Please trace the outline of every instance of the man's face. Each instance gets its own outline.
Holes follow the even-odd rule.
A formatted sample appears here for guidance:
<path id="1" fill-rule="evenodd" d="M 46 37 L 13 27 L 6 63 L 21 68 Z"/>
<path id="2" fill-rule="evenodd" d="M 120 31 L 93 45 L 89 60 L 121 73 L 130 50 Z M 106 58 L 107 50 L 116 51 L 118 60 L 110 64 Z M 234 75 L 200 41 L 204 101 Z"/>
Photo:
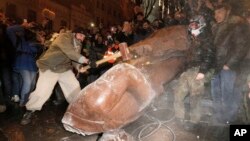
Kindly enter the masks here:
<path id="1" fill-rule="evenodd" d="M 130 32 L 131 31 L 131 27 L 130 23 L 126 21 L 125 23 L 124 21 L 123 28 L 123 32 Z"/>
<path id="2" fill-rule="evenodd" d="M 189 24 L 189 28 L 193 30 L 195 30 L 199 28 L 198 23 L 196 22 L 192 22 Z"/>
<path id="3" fill-rule="evenodd" d="M 102 40 L 102 36 L 99 36 L 97 39 L 98 43 L 102 43 L 103 39 Z"/>
<path id="4" fill-rule="evenodd" d="M 137 19 L 138 21 L 142 21 L 144 17 L 141 15 L 137 15 Z"/>
<path id="5" fill-rule="evenodd" d="M 45 39 L 45 33 L 43 32 L 36 32 L 36 36 L 37 40 L 41 43 L 44 43 Z"/>
<path id="6" fill-rule="evenodd" d="M 249 15 L 246 19 L 248 23 L 249 25 L 250 23 L 250 17 Z"/>
<path id="7" fill-rule="evenodd" d="M 80 33 L 76 33 L 76 39 L 82 42 L 84 41 L 85 37 L 85 35 Z"/>
<path id="8" fill-rule="evenodd" d="M 146 22 L 144 23 L 143 24 L 143 29 L 148 29 L 150 25 Z"/>
<path id="9" fill-rule="evenodd" d="M 229 13 L 229 10 L 224 9 L 226 8 L 221 8 L 216 10 L 215 11 L 215 16 L 214 16 L 217 23 L 222 23 L 226 18 Z"/>

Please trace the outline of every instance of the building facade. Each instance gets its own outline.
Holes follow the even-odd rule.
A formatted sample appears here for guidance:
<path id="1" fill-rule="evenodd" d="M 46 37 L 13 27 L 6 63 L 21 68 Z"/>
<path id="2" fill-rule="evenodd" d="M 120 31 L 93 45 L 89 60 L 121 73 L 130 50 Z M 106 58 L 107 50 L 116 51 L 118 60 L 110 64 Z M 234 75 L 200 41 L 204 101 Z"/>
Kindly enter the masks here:
<path id="1" fill-rule="evenodd" d="M 71 29 L 77 26 L 81 26 L 86 27 L 90 26 L 91 22 L 98 26 L 101 22 L 105 26 L 113 25 L 114 24 L 118 24 L 125 19 L 123 15 L 127 15 L 120 8 L 124 6 L 121 0 L 73 0 L 75 1 L 67 0 L 62 1 L 58 0 L 1 0 L 0 5 L 0 9 L 5 13 L 6 17 L 13 19 L 17 19 L 21 20 L 26 19 L 29 21 L 34 21 L 40 23 L 43 21 L 42 10 L 46 8 L 47 9 L 55 13 L 55 19 L 53 19 L 53 28 L 56 32 L 61 26 L 65 26 Z"/>

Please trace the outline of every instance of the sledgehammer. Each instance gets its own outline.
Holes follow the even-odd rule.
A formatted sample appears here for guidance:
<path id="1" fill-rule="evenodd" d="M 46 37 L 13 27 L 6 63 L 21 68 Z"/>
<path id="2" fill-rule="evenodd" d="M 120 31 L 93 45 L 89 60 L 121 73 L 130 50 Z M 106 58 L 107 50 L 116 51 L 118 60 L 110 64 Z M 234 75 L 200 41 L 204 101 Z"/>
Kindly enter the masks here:
<path id="1" fill-rule="evenodd" d="M 129 51 L 127 45 L 127 43 L 125 42 L 119 44 L 119 49 L 120 51 L 116 52 L 118 53 L 115 53 L 112 55 L 97 61 L 96 62 L 96 66 L 100 66 L 99 65 L 109 61 L 110 60 L 117 58 L 122 57 L 122 60 L 125 61 L 130 59 L 130 56 Z M 82 73 L 86 72 L 90 67 L 91 69 L 90 65 L 88 65 L 79 69 L 79 72 Z"/>

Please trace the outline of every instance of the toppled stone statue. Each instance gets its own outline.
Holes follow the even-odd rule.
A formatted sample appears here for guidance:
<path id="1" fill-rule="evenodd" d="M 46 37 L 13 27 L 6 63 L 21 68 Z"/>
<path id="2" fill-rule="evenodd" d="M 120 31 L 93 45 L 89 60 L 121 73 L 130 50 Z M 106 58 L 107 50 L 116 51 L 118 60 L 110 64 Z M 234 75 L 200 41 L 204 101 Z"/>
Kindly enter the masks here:
<path id="1" fill-rule="evenodd" d="M 183 70 L 185 59 L 185 55 L 189 45 L 187 29 L 185 26 L 173 26 L 173 27 L 161 29 L 146 39 L 129 47 L 130 52 L 132 56 L 132 59 L 126 62 L 118 64 L 113 67 L 100 77 L 100 78 L 83 89 L 80 93 L 69 106 L 62 120 L 64 126 L 66 130 L 84 135 L 88 135 L 102 132 L 106 132 L 121 128 L 137 119 L 144 111 L 145 108 L 151 103 L 154 98 L 163 93 L 163 85 L 171 80 L 179 73 Z"/>

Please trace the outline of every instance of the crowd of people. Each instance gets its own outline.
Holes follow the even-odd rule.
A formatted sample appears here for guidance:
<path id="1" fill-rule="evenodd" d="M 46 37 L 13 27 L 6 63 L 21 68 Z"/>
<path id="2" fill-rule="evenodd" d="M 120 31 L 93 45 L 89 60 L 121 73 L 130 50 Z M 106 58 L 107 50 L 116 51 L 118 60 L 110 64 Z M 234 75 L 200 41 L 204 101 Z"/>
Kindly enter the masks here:
<path id="1" fill-rule="evenodd" d="M 119 51 L 119 43 L 126 42 L 128 46 L 147 38 L 151 34 L 164 27 L 176 25 L 186 25 L 189 33 L 191 48 L 188 54 L 186 69 L 178 78 L 178 89 L 175 89 L 175 108 L 176 116 L 181 122 L 185 121 L 185 113 L 184 100 L 188 95 L 190 98 L 191 112 L 189 121 L 196 123 L 200 121 L 199 108 L 198 102 L 201 100 L 201 95 L 204 91 L 205 83 L 211 83 L 211 93 L 213 101 L 215 119 L 221 123 L 230 122 L 234 121 L 237 116 L 239 108 L 244 98 L 249 101 L 250 97 L 250 57 L 249 53 L 250 17 L 250 11 L 246 12 L 245 15 L 234 15 L 230 6 L 222 1 L 212 2 L 205 0 L 203 4 L 194 10 L 187 12 L 177 12 L 173 18 L 167 16 L 165 20 L 157 19 L 152 22 L 148 21 L 141 12 L 135 13 L 135 17 L 130 21 L 124 21 L 123 25 L 116 25 L 105 28 L 101 26 L 95 28 L 87 29 L 80 27 L 70 30 L 65 27 L 60 28 L 59 32 L 52 32 L 52 30 L 48 30 L 46 25 L 26 21 L 18 22 L 8 21 L 4 14 L 0 12 L 0 70 L 1 76 L 0 87 L 0 112 L 6 111 L 6 103 L 11 102 L 19 103 L 19 107 L 25 107 L 27 110 L 21 122 L 24 125 L 30 123 L 34 111 L 41 110 L 43 105 L 50 97 L 54 90 L 59 100 L 54 102 L 57 104 L 65 99 L 70 103 L 76 94 L 80 92 L 81 88 L 94 81 L 107 70 L 112 67 L 115 61 L 110 61 L 101 65 L 97 66 L 95 62 L 109 55 Z M 78 73 L 79 68 L 88 64 L 92 67 L 86 73 Z"/>
<path id="2" fill-rule="evenodd" d="M 245 12 L 244 16 L 238 15 L 232 12 L 233 10 L 229 3 L 221 1 L 212 5 L 206 1 L 205 7 L 212 12 L 207 12 L 205 16 L 203 13 L 205 8 L 196 11 L 199 15 L 190 19 L 189 29 L 191 36 L 190 42 L 191 40 L 190 58 L 187 62 L 187 66 L 186 71 L 179 76 L 178 82 L 174 90 L 175 102 L 175 111 L 178 122 L 183 124 L 185 129 L 193 129 L 201 120 L 202 113 L 201 106 L 201 100 L 205 93 L 206 86 L 210 86 L 209 94 L 211 94 L 213 111 L 212 119 L 212 123 L 216 125 L 226 125 L 234 123 L 249 123 L 249 97 L 249 80 L 246 80 L 250 73 L 249 62 L 249 57 L 250 53 L 249 46 L 250 28 L 249 17 L 250 11 Z M 188 103 L 191 111 L 186 110 L 184 101 L 188 97 Z M 241 115 L 246 116 L 247 114 L 248 119 L 243 120 Z M 213 13 L 213 16 L 206 15 L 210 13 Z M 186 113 L 189 117 L 184 117 Z"/>
<path id="3" fill-rule="evenodd" d="M 163 23 L 159 20 L 155 20 L 153 24 L 144 18 L 143 13 L 137 13 L 133 21 L 126 21 L 121 25 L 116 25 L 105 28 L 101 26 L 88 29 L 79 26 L 72 30 L 65 27 L 61 27 L 58 32 L 53 32 L 49 25 L 51 21 L 45 17 L 44 22 L 38 23 L 24 19 L 23 21 L 16 21 L 8 19 L 2 12 L 0 21 L 1 27 L 1 101 L 0 112 L 4 112 L 6 109 L 6 103 L 18 103 L 20 108 L 26 108 L 27 110 L 21 123 L 24 124 L 29 124 L 31 115 L 37 110 L 41 110 L 43 105 L 50 97 L 53 92 L 56 94 L 56 99 L 52 102 L 56 105 L 60 104 L 65 101 L 70 102 L 74 96 L 76 94 L 80 92 L 81 88 L 94 81 L 114 64 L 116 60 L 111 60 L 98 66 L 96 65 L 96 61 L 113 54 L 119 51 L 119 43 L 124 42 L 129 46 L 144 39 L 152 33 L 161 28 L 163 28 Z M 86 73 L 79 73 L 80 67 L 90 65 L 91 67 Z"/>

